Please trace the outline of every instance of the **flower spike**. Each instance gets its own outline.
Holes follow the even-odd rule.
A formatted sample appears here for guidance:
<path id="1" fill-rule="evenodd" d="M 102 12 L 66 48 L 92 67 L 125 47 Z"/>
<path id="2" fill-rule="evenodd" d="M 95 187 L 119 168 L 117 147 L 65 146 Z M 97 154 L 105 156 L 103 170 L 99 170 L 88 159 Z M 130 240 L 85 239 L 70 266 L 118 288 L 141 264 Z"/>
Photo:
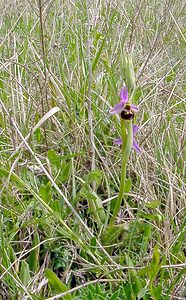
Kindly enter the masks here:
<path id="1" fill-rule="evenodd" d="M 133 132 L 133 148 L 137 153 L 141 153 L 142 150 L 141 149 L 136 141 L 134 137 L 139 129 L 138 125 L 137 124 L 133 124 L 132 126 Z M 116 140 L 115 139 L 114 144 L 118 145 L 122 145 L 122 140 L 121 138 Z"/>

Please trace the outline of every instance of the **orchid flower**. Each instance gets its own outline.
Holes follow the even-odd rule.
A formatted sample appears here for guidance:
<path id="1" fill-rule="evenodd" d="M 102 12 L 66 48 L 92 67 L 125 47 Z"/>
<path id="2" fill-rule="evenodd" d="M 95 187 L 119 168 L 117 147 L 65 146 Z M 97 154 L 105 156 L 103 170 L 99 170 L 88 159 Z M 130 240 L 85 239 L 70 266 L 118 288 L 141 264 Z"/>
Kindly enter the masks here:
<path id="1" fill-rule="evenodd" d="M 138 106 L 134 105 L 135 104 L 130 104 L 129 100 L 128 99 L 128 91 L 126 87 L 123 87 L 120 92 L 120 102 L 114 106 L 114 107 L 109 110 L 111 111 L 109 111 L 111 115 L 116 114 L 122 113 L 122 111 L 128 113 L 132 111 L 133 112 L 137 112 L 139 110 Z"/>
<path id="2" fill-rule="evenodd" d="M 132 125 L 133 135 L 133 149 L 136 150 L 137 153 L 141 153 L 141 150 L 134 137 L 136 134 L 139 128 L 138 125 L 134 124 Z M 115 139 L 114 144 L 118 145 L 122 145 L 122 140 L 121 138 L 116 140 Z"/>
<path id="3" fill-rule="evenodd" d="M 126 87 L 123 87 L 120 92 L 120 102 L 110 109 L 110 113 L 111 115 L 116 114 L 120 114 L 122 119 L 126 120 L 130 120 L 133 119 L 134 115 L 135 112 L 139 111 L 139 107 L 129 102 L 128 95 L 128 91 Z M 133 135 L 133 144 L 132 146 L 135 151 L 140 154 L 141 150 L 134 137 L 136 134 L 139 128 L 136 124 L 134 124 L 132 125 Z M 117 139 L 113 144 L 122 145 L 122 139 Z"/>

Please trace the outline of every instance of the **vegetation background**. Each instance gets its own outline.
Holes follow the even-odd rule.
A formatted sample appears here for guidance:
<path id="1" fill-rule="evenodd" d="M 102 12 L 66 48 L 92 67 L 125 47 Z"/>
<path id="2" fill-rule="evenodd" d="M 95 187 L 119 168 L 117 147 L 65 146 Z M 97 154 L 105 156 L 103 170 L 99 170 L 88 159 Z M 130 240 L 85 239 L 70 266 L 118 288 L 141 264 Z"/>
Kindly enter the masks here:
<path id="1" fill-rule="evenodd" d="M 1 1 L 0 40 L 0 236 L 0 299 L 140 299 L 186 299 L 185 278 L 186 269 L 185 220 L 185 138 L 186 120 L 185 115 L 186 103 L 185 94 L 186 90 L 185 71 L 186 35 L 185 0 L 146 0 L 142 1 L 100 0 L 91 1 L 77 0 L 16 0 Z M 118 193 L 120 174 L 121 150 L 112 143 L 120 134 L 119 119 L 115 116 L 109 117 L 109 108 L 118 102 L 118 95 L 125 79 L 124 59 L 127 54 L 132 54 L 136 77 L 136 88 L 132 100 L 141 107 L 136 120 L 140 127 L 137 138 L 143 151 L 139 156 L 132 152 L 128 167 L 126 196 L 113 233 L 104 234 L 107 223 L 96 222 L 90 206 L 96 198 L 104 204 L 104 211 L 108 218 L 112 210 Z"/>

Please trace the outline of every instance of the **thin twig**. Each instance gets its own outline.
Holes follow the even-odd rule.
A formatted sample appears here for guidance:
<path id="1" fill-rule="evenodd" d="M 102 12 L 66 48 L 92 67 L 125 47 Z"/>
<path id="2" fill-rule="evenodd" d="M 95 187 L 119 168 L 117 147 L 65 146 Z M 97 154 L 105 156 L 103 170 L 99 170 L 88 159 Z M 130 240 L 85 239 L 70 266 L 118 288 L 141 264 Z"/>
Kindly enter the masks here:
<path id="1" fill-rule="evenodd" d="M 43 61 L 44 71 L 45 79 L 43 84 L 43 88 L 41 96 L 42 115 L 43 116 L 45 115 L 45 111 L 44 98 L 45 98 L 47 106 L 47 110 L 49 110 L 48 96 L 47 83 L 48 82 L 47 78 L 46 61 L 45 43 L 44 38 L 44 34 L 43 17 L 42 4 L 42 0 L 39 0 L 39 17 L 40 21 L 41 35 L 42 55 L 42 59 Z M 45 124 L 44 126 L 44 132 L 46 147 L 47 150 L 48 148 L 48 144 L 46 131 Z"/>
<path id="2" fill-rule="evenodd" d="M 92 102 L 91 95 L 92 77 L 92 65 L 91 60 L 90 39 L 90 14 L 89 9 L 90 1 L 88 0 L 86 2 L 87 19 L 88 23 L 87 34 L 88 38 L 87 39 L 87 53 L 88 71 L 88 95 L 87 100 L 88 112 L 88 116 L 89 134 L 91 146 L 91 171 L 95 170 L 96 166 L 95 154 L 94 137 L 93 131 L 92 112 Z M 92 183 L 92 188 L 95 189 L 95 182 Z"/>

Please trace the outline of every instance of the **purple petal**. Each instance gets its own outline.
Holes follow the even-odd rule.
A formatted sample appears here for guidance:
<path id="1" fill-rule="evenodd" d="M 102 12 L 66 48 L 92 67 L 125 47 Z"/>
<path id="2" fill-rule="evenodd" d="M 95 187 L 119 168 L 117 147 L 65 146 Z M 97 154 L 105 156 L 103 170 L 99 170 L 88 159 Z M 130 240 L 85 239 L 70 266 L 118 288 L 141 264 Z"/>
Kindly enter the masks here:
<path id="1" fill-rule="evenodd" d="M 122 145 L 122 139 L 121 138 L 116 140 L 115 139 L 114 144 L 118 145 Z"/>
<path id="2" fill-rule="evenodd" d="M 123 109 L 124 105 L 121 101 L 120 103 L 116 104 L 113 108 L 111 108 L 109 112 L 111 115 L 120 113 Z"/>
<path id="3" fill-rule="evenodd" d="M 139 107 L 133 104 L 131 104 L 131 107 L 134 112 L 138 112 L 139 111 Z"/>
<path id="4" fill-rule="evenodd" d="M 124 88 L 122 88 L 120 92 L 120 101 L 124 104 L 128 102 L 128 91 L 126 87 Z"/>
<path id="5" fill-rule="evenodd" d="M 135 124 L 132 125 L 133 133 L 133 135 L 134 137 L 139 129 L 139 126 Z"/>
<path id="6" fill-rule="evenodd" d="M 141 149 L 135 140 L 134 138 L 133 141 L 133 149 L 136 150 L 137 153 L 141 153 L 142 150 Z"/>

